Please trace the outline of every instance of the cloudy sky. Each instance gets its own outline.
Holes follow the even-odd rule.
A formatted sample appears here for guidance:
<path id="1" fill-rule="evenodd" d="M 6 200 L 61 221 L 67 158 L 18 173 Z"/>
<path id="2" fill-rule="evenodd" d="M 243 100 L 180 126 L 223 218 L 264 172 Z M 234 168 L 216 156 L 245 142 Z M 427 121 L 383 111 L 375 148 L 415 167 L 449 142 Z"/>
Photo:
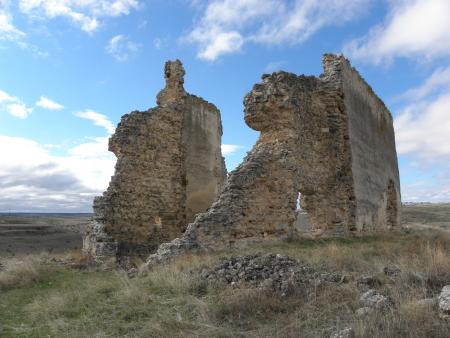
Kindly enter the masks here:
<path id="1" fill-rule="evenodd" d="M 163 86 L 162 68 L 166 59 L 181 58 L 187 70 L 185 89 L 216 104 L 221 109 L 224 128 L 223 148 L 228 168 L 233 169 L 251 148 L 259 134 L 247 128 L 243 120 L 242 98 L 260 78 L 261 74 L 282 69 L 299 74 L 319 75 L 321 71 L 321 55 L 325 52 L 343 52 L 387 104 L 394 116 L 404 201 L 450 201 L 450 0 L 90 0 L 0 0 L 0 211 L 90 212 L 93 197 L 106 188 L 114 169 L 115 157 L 107 151 L 107 142 L 122 114 L 135 110 L 145 110 L 155 105 L 155 96 Z"/>

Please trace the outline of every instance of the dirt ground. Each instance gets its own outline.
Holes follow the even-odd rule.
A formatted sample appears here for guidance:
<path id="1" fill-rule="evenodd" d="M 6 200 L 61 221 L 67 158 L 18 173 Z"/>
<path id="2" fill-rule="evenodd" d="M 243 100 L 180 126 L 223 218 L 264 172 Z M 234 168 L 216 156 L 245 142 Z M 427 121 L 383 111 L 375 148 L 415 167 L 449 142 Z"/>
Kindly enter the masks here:
<path id="1" fill-rule="evenodd" d="M 47 214 L 19 215 L 6 215 L 4 214 L 0 216 L 0 257 L 11 257 L 44 252 L 57 253 L 81 249 L 82 245 L 82 234 L 91 217 L 90 215 L 82 214 L 51 215 Z"/>

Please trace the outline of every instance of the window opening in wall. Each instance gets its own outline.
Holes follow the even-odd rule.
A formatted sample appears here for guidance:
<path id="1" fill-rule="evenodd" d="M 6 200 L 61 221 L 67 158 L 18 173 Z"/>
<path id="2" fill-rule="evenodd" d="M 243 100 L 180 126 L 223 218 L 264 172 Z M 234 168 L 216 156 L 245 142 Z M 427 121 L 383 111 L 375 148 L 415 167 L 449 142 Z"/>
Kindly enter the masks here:
<path id="1" fill-rule="evenodd" d="M 302 207 L 302 201 L 301 203 L 302 196 L 300 192 L 299 191 L 296 202 L 295 216 L 295 220 L 294 225 L 297 230 L 303 232 L 307 232 L 311 231 L 311 225 L 308 214 L 307 213 Z"/>

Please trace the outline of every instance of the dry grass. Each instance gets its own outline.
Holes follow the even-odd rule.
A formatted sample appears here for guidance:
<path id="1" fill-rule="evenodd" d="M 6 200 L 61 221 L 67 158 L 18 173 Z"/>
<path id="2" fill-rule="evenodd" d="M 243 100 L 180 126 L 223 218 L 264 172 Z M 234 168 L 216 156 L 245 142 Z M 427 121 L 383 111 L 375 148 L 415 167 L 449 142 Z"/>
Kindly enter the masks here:
<path id="1" fill-rule="evenodd" d="M 18 258 L 9 259 L 2 263 L 3 269 L 7 272 L 0 272 L 0 290 L 6 290 L 12 288 L 22 287 L 36 283 L 46 278 L 51 274 L 53 270 L 51 266 L 43 264 L 43 261 L 47 259 L 47 255 L 43 254 L 36 256 L 26 256 Z"/>
<path id="2" fill-rule="evenodd" d="M 387 234 L 351 239 L 332 239 L 312 241 L 295 241 L 262 245 L 237 252 L 222 252 L 211 255 L 185 256 L 172 263 L 131 279 L 121 272 L 80 269 L 86 262 L 83 257 L 72 254 L 71 258 L 77 268 L 48 263 L 48 256 L 6 262 L 6 271 L 0 272 L 0 325 L 3 329 L 0 336 L 9 337 L 329 337 L 332 332 L 350 326 L 354 328 L 358 337 L 449 337 L 450 323 L 439 318 L 436 306 L 418 305 L 417 300 L 435 296 L 442 286 L 450 283 L 450 234 L 443 232 L 428 230 L 405 233 Z M 292 296 L 284 297 L 274 293 L 245 287 L 237 289 L 221 285 L 206 285 L 190 271 L 213 265 L 220 257 L 252 252 L 269 252 L 286 254 L 333 271 L 338 271 L 347 276 L 348 282 L 304 290 Z M 356 278 L 367 274 L 374 275 L 382 281 L 379 291 L 391 297 L 396 306 L 389 312 L 376 312 L 359 319 L 354 312 L 360 307 L 359 296 L 365 289 L 356 287 Z M 392 278 L 383 274 L 383 267 L 396 264 L 402 271 L 398 277 Z"/>

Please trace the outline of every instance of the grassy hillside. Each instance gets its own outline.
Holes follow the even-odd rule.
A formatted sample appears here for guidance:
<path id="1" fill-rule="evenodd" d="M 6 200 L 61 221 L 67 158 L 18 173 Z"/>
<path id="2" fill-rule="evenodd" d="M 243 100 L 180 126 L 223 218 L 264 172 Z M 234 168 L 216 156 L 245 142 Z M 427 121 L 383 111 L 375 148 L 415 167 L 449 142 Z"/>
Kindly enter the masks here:
<path id="1" fill-rule="evenodd" d="M 222 252 L 209 255 L 183 257 L 171 264 L 130 279 L 123 271 L 105 271 L 89 266 L 77 253 L 55 259 L 46 255 L 5 260 L 0 279 L 0 337 L 329 337 L 334 331 L 351 326 L 359 337 L 449 337 L 450 321 L 439 318 L 436 304 L 420 304 L 419 300 L 435 296 L 443 285 L 450 284 L 450 233 L 434 229 L 411 230 L 389 234 L 381 234 L 360 238 L 295 241 L 261 245 L 237 252 Z M 321 285 L 315 288 L 306 288 L 287 296 L 271 291 L 248 286 L 233 287 L 218 283 L 208 283 L 201 279 L 198 272 L 202 267 L 214 265 L 220 258 L 256 252 L 285 254 L 331 272 L 338 272 L 344 276 L 341 282 Z M 357 284 L 361 276 L 371 276 L 379 282 L 374 287 L 381 293 L 391 298 L 395 306 L 385 311 L 376 311 L 362 318 L 355 313 L 361 306 L 359 297 L 368 287 Z M 402 271 L 395 277 L 386 275 L 382 270 L 387 266 L 397 266 Z M 428 211 L 407 210 L 407 217 L 427 217 Z M 433 219 L 441 220 L 440 215 L 433 215 Z"/>

